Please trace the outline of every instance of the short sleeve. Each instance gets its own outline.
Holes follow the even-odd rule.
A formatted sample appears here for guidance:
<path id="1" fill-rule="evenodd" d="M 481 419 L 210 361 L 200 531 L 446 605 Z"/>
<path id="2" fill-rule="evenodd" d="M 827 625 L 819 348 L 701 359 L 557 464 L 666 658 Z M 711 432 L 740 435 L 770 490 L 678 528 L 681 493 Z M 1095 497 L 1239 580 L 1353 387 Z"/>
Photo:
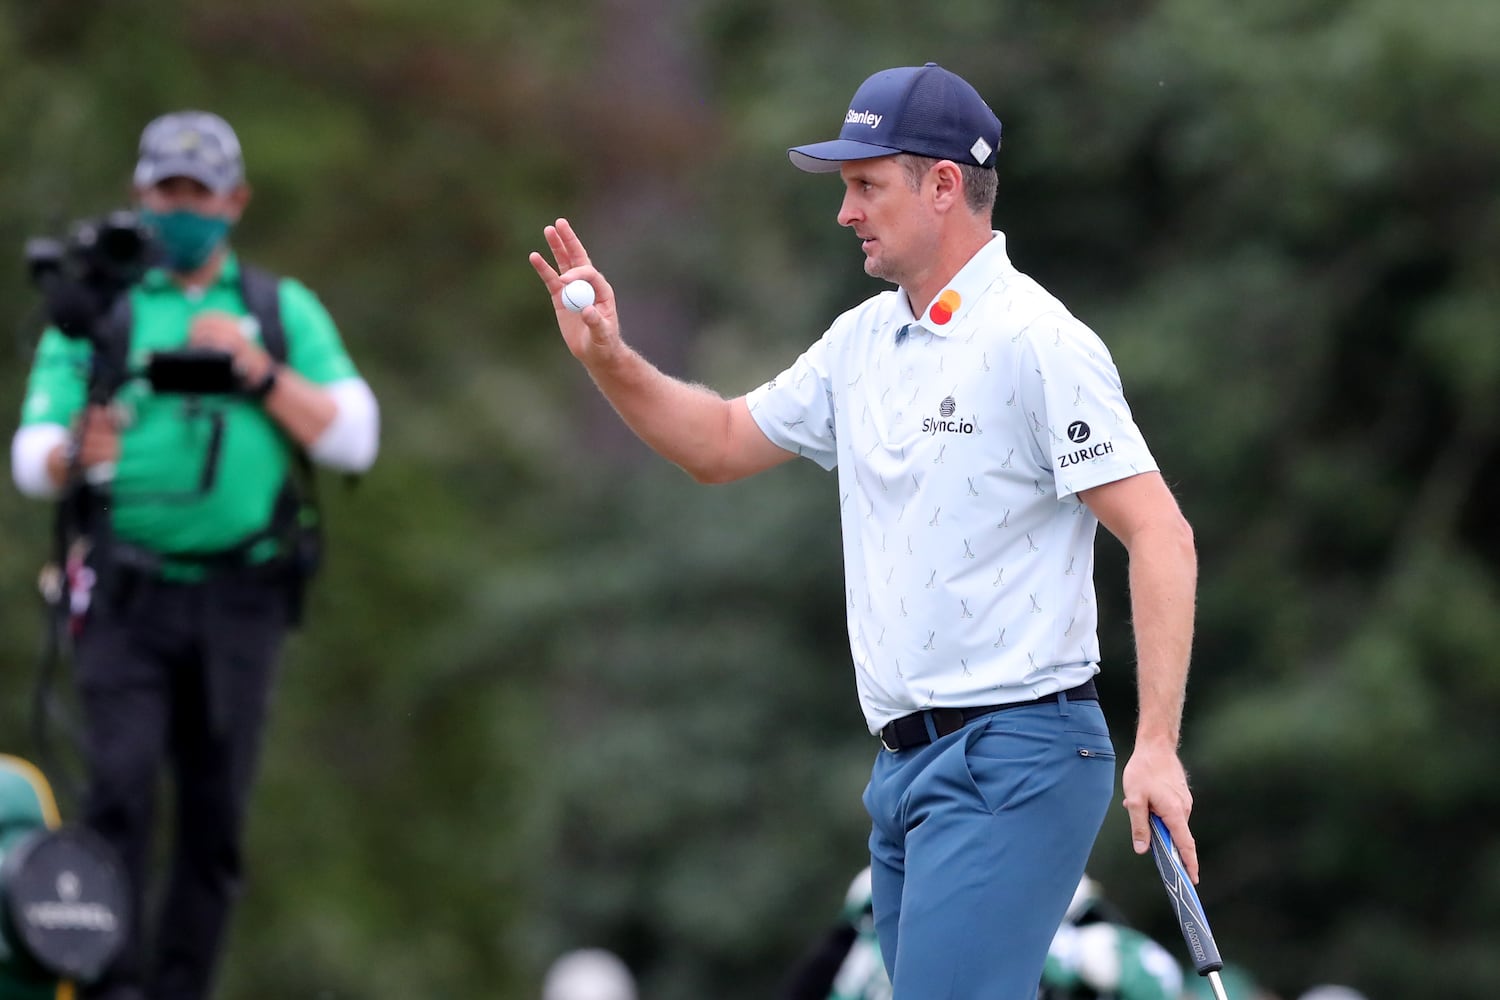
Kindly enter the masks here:
<path id="1" fill-rule="evenodd" d="M 1070 500 L 1086 489 L 1158 469 L 1127 404 L 1118 371 L 1105 345 L 1092 330 L 1070 315 L 1056 314 L 1041 317 L 1024 331 L 1024 349 L 1019 353 L 1020 383 L 1030 425 L 1041 453 L 1050 456 L 1059 500 Z"/>
<path id="2" fill-rule="evenodd" d="M 837 454 L 832 385 L 828 367 L 829 339 L 826 335 L 800 356 L 793 365 L 776 377 L 746 395 L 746 401 L 752 417 L 771 442 L 784 449 L 813 461 L 827 471 L 837 466 Z"/>
<path id="3" fill-rule="evenodd" d="M 349 356 L 331 316 L 314 293 L 295 279 L 282 278 L 279 291 L 283 325 L 287 336 L 288 362 L 293 369 L 313 383 L 324 385 L 346 379 L 357 378 L 359 374 Z"/>
<path id="4" fill-rule="evenodd" d="M 86 401 L 91 347 L 86 341 L 67 337 L 55 328 L 48 328 L 39 340 L 26 388 L 26 395 L 22 405 L 21 426 L 50 423 L 68 426 Z"/>

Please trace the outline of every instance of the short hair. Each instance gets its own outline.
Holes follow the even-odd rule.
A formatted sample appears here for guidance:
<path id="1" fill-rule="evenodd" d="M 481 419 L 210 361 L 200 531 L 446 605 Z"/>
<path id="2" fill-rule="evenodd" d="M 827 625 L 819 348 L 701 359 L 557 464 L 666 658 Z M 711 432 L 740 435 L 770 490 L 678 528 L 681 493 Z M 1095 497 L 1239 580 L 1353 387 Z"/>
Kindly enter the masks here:
<path id="1" fill-rule="evenodd" d="M 966 205 L 974 214 L 983 214 L 987 219 L 992 216 L 998 190 L 998 175 L 996 169 L 955 162 L 962 176 Z M 905 171 L 909 185 L 915 190 L 931 167 L 942 161 L 937 158 L 902 152 L 896 158 Z"/>

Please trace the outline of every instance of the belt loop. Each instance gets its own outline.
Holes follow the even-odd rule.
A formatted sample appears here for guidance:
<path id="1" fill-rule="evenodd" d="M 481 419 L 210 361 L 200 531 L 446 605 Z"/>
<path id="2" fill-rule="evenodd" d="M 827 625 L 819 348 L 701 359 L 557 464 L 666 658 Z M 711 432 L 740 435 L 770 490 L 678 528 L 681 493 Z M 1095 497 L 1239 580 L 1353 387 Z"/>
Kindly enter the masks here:
<path id="1" fill-rule="evenodd" d="M 940 737 L 937 731 L 932 711 L 923 711 L 921 717 L 930 742 L 936 742 Z"/>
<path id="2" fill-rule="evenodd" d="M 1056 696 L 1060 716 L 1066 718 L 1070 716 L 1068 695 L 1066 690 L 1060 690 Z"/>

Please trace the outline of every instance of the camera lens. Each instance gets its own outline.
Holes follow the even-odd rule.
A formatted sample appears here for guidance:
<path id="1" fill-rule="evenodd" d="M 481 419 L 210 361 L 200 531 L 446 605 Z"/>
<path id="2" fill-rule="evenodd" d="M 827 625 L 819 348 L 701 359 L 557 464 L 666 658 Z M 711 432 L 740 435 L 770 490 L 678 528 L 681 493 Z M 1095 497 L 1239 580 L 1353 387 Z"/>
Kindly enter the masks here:
<path id="1" fill-rule="evenodd" d="M 145 242 L 143 234 L 134 226 L 122 227 L 112 224 L 108 224 L 98 231 L 96 245 L 101 256 L 113 262 L 122 263 L 132 263 L 140 258 Z"/>

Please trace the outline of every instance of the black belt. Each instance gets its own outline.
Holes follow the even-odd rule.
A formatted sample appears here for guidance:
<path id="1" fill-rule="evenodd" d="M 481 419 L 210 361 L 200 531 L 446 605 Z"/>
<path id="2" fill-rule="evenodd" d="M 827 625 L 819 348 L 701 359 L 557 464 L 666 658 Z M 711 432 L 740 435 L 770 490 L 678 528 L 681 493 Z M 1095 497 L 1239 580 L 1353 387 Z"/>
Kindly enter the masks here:
<path id="1" fill-rule="evenodd" d="M 160 554 L 142 547 L 113 540 L 109 545 L 107 557 L 118 570 L 152 578 L 170 578 L 173 570 L 182 570 L 205 577 L 227 574 L 241 574 L 252 577 L 264 573 L 269 576 L 278 574 L 282 569 L 282 558 L 276 557 L 251 562 L 252 546 L 242 545 L 216 552 L 199 552 L 175 554 Z"/>
<path id="2" fill-rule="evenodd" d="M 938 708 L 917 712 L 893 720 L 880 729 L 880 737 L 885 749 L 893 752 L 925 745 L 931 742 L 925 719 L 930 717 L 938 738 L 950 735 L 975 718 L 1008 709 L 1055 702 L 1064 696 L 1070 701 L 1099 700 L 1094 680 L 1091 678 L 1076 687 L 1025 701 L 957 708 Z"/>

